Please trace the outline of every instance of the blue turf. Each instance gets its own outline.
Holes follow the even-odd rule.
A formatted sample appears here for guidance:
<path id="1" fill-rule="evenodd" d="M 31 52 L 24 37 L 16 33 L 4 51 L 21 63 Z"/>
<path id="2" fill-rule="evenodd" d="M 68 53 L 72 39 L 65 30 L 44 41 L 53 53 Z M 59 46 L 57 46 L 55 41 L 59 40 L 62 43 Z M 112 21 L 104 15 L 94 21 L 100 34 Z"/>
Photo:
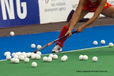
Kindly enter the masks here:
<path id="1" fill-rule="evenodd" d="M 43 45 L 42 46 L 53 40 L 54 40 L 58 37 L 60 32 L 47 32 L 45 33 L 34 34 L 26 35 L 20 35 L 12 37 L 0 37 L 0 59 L 5 59 L 5 57 L 3 55 L 5 51 L 16 52 L 20 51 L 23 52 L 31 52 L 37 49 L 31 49 L 30 46 L 32 43 Z M 94 47 L 95 47 L 97 46 L 93 46 L 92 43 L 95 40 L 99 41 L 103 39 L 106 40 L 106 45 L 110 42 L 114 42 L 114 26 L 102 26 L 98 27 L 90 28 L 85 29 L 82 33 L 72 35 L 72 37 L 68 38 L 68 39 L 65 43 L 63 50 L 64 51 L 65 51 L 80 49 Z M 43 50 L 42 51 L 43 54 L 50 53 L 51 53 L 51 49 L 53 48 L 55 44 L 52 45 Z M 102 46 L 100 43 L 99 46 Z"/>

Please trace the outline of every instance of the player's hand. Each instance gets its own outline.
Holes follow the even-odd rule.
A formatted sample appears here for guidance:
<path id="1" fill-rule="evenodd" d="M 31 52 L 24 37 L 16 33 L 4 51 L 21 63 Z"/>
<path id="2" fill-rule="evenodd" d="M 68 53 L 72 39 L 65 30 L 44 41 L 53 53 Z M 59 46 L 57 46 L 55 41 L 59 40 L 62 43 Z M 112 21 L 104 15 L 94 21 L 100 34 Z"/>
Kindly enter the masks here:
<path id="1" fill-rule="evenodd" d="M 76 31 L 79 33 L 83 31 L 84 27 L 83 26 L 79 26 Z"/>
<path id="2" fill-rule="evenodd" d="M 72 35 L 72 31 L 68 30 L 65 35 L 66 36 L 70 37 Z"/>

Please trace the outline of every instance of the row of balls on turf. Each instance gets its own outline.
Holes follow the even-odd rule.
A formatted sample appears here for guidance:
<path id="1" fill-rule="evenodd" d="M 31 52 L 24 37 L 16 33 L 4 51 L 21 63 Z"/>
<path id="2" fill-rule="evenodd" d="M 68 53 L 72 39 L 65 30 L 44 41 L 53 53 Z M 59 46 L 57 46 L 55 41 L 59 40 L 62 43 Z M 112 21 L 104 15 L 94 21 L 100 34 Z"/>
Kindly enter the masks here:
<path id="1" fill-rule="evenodd" d="M 43 61 L 46 62 L 51 62 L 53 59 L 56 60 L 58 59 L 58 55 L 54 54 L 49 54 L 48 58 L 47 56 L 45 56 L 43 57 Z M 63 62 L 68 60 L 68 56 L 67 55 L 63 55 L 61 58 L 61 62 L 62 60 Z"/>
<path id="2" fill-rule="evenodd" d="M 22 60 L 26 62 L 29 62 L 29 58 L 31 57 L 31 59 L 35 59 L 39 60 L 41 57 L 41 52 L 37 52 L 36 54 L 29 52 L 30 53 L 20 52 L 12 53 L 12 54 L 9 52 L 5 52 L 4 55 L 4 57 L 5 55 L 7 60 L 11 60 L 12 64 L 14 62 L 15 63 L 19 63 L 20 60 Z"/>
<path id="3" fill-rule="evenodd" d="M 102 45 L 106 44 L 106 41 L 105 40 L 101 40 L 100 42 Z M 93 45 L 97 46 L 98 45 L 98 41 L 93 41 Z M 114 45 L 111 41 L 109 44 L 109 47 L 113 47 Z"/>
<path id="4" fill-rule="evenodd" d="M 23 61 L 27 63 L 31 60 L 29 58 L 33 59 L 33 60 L 37 59 L 35 60 L 40 60 L 41 58 L 41 52 L 34 53 L 28 52 L 30 53 L 20 52 L 12 53 L 12 54 L 9 52 L 5 52 L 4 55 L 4 57 L 5 55 L 7 60 L 11 60 L 11 63 L 16 63 L 17 64 L 21 61 Z M 44 62 L 52 62 L 53 59 L 56 60 L 58 59 L 58 55 L 54 54 L 49 54 L 49 56 L 44 56 L 43 59 Z M 61 60 L 62 62 L 67 61 L 68 57 L 65 55 L 61 57 Z M 32 67 L 37 67 L 37 63 L 36 62 L 32 62 Z"/>
<path id="5" fill-rule="evenodd" d="M 56 59 L 54 60 L 58 59 L 58 55 L 54 54 L 50 54 L 48 57 L 46 56 L 43 57 L 43 61 L 46 62 L 52 62 L 53 59 Z M 68 60 L 68 59 L 67 55 L 63 55 L 61 58 L 61 61 L 64 62 Z M 37 65 L 37 62 L 32 62 L 32 67 L 37 67 L 38 63 Z"/>
<path id="6" fill-rule="evenodd" d="M 88 56 L 86 55 L 80 55 L 79 58 L 79 60 L 88 60 Z M 98 61 L 98 57 L 97 56 L 93 56 L 92 59 L 93 62 L 97 62 Z"/>
<path id="7" fill-rule="evenodd" d="M 53 58 L 54 59 L 58 59 L 58 56 L 56 55 L 50 54 L 49 57 L 45 56 L 43 57 L 43 61 L 46 62 L 51 62 Z M 79 58 L 81 60 L 88 60 L 88 56 L 86 55 L 80 55 Z M 66 55 L 65 55 L 61 57 L 61 61 L 64 62 L 68 60 L 68 56 Z M 92 61 L 95 62 L 96 62 L 98 61 L 98 57 L 94 56 L 93 58 L 92 56 Z M 32 62 L 32 67 L 37 67 L 37 62 Z"/>

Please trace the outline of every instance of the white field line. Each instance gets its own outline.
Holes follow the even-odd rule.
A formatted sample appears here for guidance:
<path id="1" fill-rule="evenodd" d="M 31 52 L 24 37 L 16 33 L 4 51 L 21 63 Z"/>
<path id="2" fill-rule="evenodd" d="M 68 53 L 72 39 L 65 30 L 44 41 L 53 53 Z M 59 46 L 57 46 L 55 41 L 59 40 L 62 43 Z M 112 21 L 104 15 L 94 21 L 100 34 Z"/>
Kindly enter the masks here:
<path id="1" fill-rule="evenodd" d="M 107 47 L 109 46 L 100 46 L 102 47 L 97 47 L 87 48 L 75 50 L 73 50 L 62 52 L 63 53 L 73 52 L 78 51 L 88 50 L 93 49 L 100 48 Z M 0 60 L 0 62 L 5 61 L 7 60 L 5 58 L 4 60 Z M 45 54 L 43 55 L 47 55 L 49 54 Z"/>
<path id="2" fill-rule="evenodd" d="M 63 53 L 73 52 L 78 51 L 88 50 L 93 49 L 100 48 L 107 47 L 109 46 L 102 46 L 100 47 L 94 47 L 81 49 L 73 50 L 62 52 Z"/>

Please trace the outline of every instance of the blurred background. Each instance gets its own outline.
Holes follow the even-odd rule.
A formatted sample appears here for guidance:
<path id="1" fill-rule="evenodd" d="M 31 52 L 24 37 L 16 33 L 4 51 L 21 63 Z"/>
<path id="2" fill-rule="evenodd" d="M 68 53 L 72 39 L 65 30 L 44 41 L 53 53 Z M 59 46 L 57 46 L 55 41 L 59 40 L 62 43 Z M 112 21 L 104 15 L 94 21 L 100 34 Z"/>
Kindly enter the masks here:
<path id="1" fill-rule="evenodd" d="M 52 31 L 56 31 L 61 30 L 62 26 L 66 24 L 67 20 L 68 17 L 72 10 L 75 10 L 78 4 L 79 0 L 0 0 L 0 37 L 9 36 L 9 32 L 11 31 L 15 31 L 16 35 L 30 34 L 35 33 L 39 33 Z M 114 24 L 114 20 L 110 18 L 107 18 L 102 15 L 100 15 L 99 19 L 95 20 L 97 21 L 93 23 L 92 26 L 112 25 Z M 94 13 L 90 13 L 84 18 L 91 18 L 93 14 Z M 113 5 L 114 5 L 114 1 L 112 0 L 108 0 L 109 3 Z M 84 22 L 79 22 L 78 26 L 79 25 L 80 25 Z"/>

